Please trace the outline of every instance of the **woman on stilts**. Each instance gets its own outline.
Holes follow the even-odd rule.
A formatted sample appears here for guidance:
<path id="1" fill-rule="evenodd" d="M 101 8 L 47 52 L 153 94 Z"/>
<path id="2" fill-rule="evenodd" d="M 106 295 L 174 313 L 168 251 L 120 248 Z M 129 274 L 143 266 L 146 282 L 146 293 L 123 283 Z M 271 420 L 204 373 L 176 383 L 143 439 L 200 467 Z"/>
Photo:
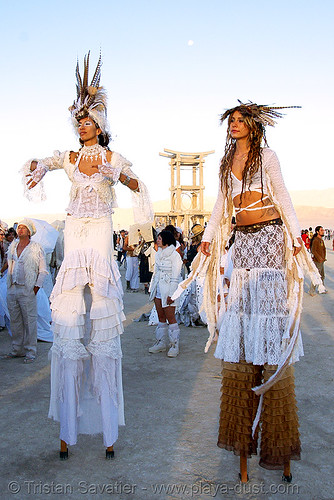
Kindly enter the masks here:
<path id="1" fill-rule="evenodd" d="M 240 459 L 240 476 L 242 483 L 247 481 L 247 459 L 257 453 L 259 426 L 261 431 L 260 465 L 267 469 L 283 469 L 283 480 L 291 482 L 290 460 L 299 460 L 301 451 L 294 385 L 293 363 L 304 354 L 299 328 L 303 289 L 303 269 L 308 271 L 313 281 L 319 284 L 320 278 L 302 242 L 299 224 L 281 173 L 279 162 L 275 152 L 267 147 L 264 127 L 275 125 L 275 119 L 282 116 L 278 108 L 248 103 L 244 104 L 239 101 L 240 105 L 226 111 L 221 118 L 221 122 L 228 118 L 227 140 L 220 168 L 218 198 L 203 236 L 201 248 L 202 254 L 195 259 L 190 276 L 179 288 L 173 299 L 199 274 L 206 273 L 204 293 L 204 308 L 207 315 L 210 334 L 206 350 L 219 332 L 215 356 L 222 360 L 222 386 L 218 446 L 234 452 Z M 223 275 L 231 229 L 233 210 L 236 215 L 235 240 L 232 256 L 233 265 L 228 296 L 225 305 Z"/>
<path id="2" fill-rule="evenodd" d="M 28 195 L 43 195 L 42 178 L 50 170 L 64 168 L 72 184 L 64 234 L 64 258 L 51 295 L 52 323 L 54 342 L 51 351 L 51 392 L 49 417 L 60 422 L 61 459 L 68 459 L 68 446 L 76 444 L 78 433 L 93 434 L 102 432 L 107 459 L 114 458 L 113 446 L 118 436 L 118 425 L 124 425 L 124 413 L 121 362 L 122 355 L 120 337 L 123 332 L 123 291 L 118 267 L 113 256 L 113 234 L 112 215 L 116 200 L 113 186 L 119 181 L 133 192 L 135 222 L 144 223 L 153 220 L 152 208 L 145 185 L 132 172 L 131 163 L 119 154 L 109 149 L 110 134 L 108 128 L 105 90 L 100 86 L 101 66 L 101 55 L 90 85 L 88 81 L 89 53 L 84 59 L 84 75 L 81 79 L 78 63 L 76 68 L 77 88 L 77 97 L 70 109 L 72 120 L 78 135 L 81 147 L 78 151 L 55 152 L 53 157 L 37 160 L 29 160 L 23 168 L 28 189 L 34 188 Z"/>

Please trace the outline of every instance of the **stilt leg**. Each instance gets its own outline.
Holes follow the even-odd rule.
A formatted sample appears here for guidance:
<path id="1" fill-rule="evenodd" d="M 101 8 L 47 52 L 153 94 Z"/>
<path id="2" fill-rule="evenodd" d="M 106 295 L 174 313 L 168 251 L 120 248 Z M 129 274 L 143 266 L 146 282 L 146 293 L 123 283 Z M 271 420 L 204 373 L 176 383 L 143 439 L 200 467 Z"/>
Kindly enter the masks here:
<path id="1" fill-rule="evenodd" d="M 284 468 L 283 477 L 282 476 L 283 481 L 290 483 L 292 480 L 292 476 L 290 466 L 290 461 L 289 461 L 284 464 Z"/>
<path id="2" fill-rule="evenodd" d="M 247 467 L 247 456 L 242 454 L 240 456 L 240 472 L 239 476 L 242 483 L 246 483 L 248 482 Z"/>
<path id="3" fill-rule="evenodd" d="M 113 446 L 111 446 L 106 448 L 106 459 L 109 460 L 113 458 L 114 458 L 114 450 Z"/>
<path id="4" fill-rule="evenodd" d="M 60 458 L 61 460 L 65 460 L 68 459 L 68 452 L 67 443 L 65 441 L 61 440 L 60 441 Z"/>

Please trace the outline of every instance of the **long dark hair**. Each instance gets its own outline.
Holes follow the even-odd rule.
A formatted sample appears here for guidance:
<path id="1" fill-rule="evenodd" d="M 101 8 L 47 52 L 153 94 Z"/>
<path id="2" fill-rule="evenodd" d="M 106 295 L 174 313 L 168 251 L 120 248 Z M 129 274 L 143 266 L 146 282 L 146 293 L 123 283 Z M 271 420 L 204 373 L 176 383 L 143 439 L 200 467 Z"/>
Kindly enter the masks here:
<path id="1" fill-rule="evenodd" d="M 176 241 L 174 235 L 169 231 L 165 230 L 161 231 L 158 236 L 160 236 L 162 240 L 163 246 L 168 245 L 168 246 L 172 245 L 176 246 Z"/>
<path id="2" fill-rule="evenodd" d="M 243 117 L 245 124 L 249 129 L 248 143 L 250 147 L 242 176 L 242 189 L 240 199 L 240 203 L 241 205 L 242 196 L 245 190 L 247 180 L 249 185 L 254 174 L 260 169 L 261 177 L 261 183 L 262 197 L 263 195 L 262 157 L 262 140 L 267 147 L 268 145 L 265 133 L 265 128 L 262 123 L 255 121 L 254 119 L 244 106 L 239 107 L 235 108 L 234 112 L 238 110 Z M 231 177 L 233 158 L 236 150 L 236 140 L 231 137 L 230 130 L 230 124 L 234 113 L 229 116 L 228 121 L 227 135 L 224 155 L 221 161 L 220 168 L 221 189 L 227 197 L 229 188 L 232 184 L 232 177 Z"/>

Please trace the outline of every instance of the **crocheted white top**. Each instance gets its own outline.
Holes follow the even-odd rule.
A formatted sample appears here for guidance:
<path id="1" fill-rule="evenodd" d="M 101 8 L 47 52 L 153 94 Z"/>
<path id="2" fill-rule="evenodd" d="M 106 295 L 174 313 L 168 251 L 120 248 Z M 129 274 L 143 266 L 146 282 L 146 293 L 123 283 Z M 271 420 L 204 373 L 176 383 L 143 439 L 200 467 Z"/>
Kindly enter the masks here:
<path id="1" fill-rule="evenodd" d="M 79 164 L 81 157 L 80 151 L 75 165 L 70 162 L 70 151 L 60 152 L 54 150 L 54 156 L 39 160 L 30 158 L 24 165 L 21 171 L 23 176 L 24 194 L 31 201 L 37 201 L 46 199 L 42 179 L 48 170 L 64 169 L 72 183 L 70 195 L 70 202 L 66 211 L 74 217 L 83 218 L 89 217 L 98 218 L 110 215 L 117 206 L 116 195 L 113 186 L 118 182 L 120 172 L 138 181 L 138 192 L 132 192 L 132 198 L 135 223 L 145 223 L 154 219 L 154 214 L 148 191 L 145 185 L 134 173 L 131 169 L 132 164 L 118 153 L 113 152 L 110 163 L 106 161 L 105 154 L 102 160 L 102 164 L 98 166 L 99 171 L 91 176 L 86 175 L 79 170 Z M 29 190 L 26 184 L 28 177 L 38 184 L 33 189 Z M 30 166 L 32 161 L 38 161 L 37 168 L 31 173 Z"/>
<path id="2" fill-rule="evenodd" d="M 109 185 L 114 185 L 118 178 L 122 167 L 115 168 L 108 163 L 99 166 L 99 172 L 89 176 L 79 170 L 78 161 L 75 163 L 77 165 L 73 175 L 73 182 L 70 199 L 70 203 L 66 210 L 71 215 L 75 217 L 89 217 L 98 218 L 110 215 L 113 212 L 112 207 L 112 200 L 107 199 L 105 195 L 109 190 Z"/>
<path id="3" fill-rule="evenodd" d="M 279 161 L 275 152 L 268 148 L 263 148 L 262 153 L 262 162 L 263 174 L 264 192 L 267 193 L 267 183 L 269 181 L 275 193 L 275 197 L 279 202 L 281 211 L 285 214 L 285 218 L 289 220 L 290 225 L 295 246 L 300 246 L 296 238 L 300 237 L 301 231 L 299 223 L 289 194 L 286 188 L 282 175 Z M 219 182 L 218 196 L 210 219 L 204 233 L 202 241 L 211 242 L 219 225 L 220 225 L 224 208 L 224 196 Z M 277 207 L 273 199 L 268 195 L 275 207 Z M 232 197 L 232 186 L 228 186 Z M 260 173 L 257 173 L 259 178 Z M 255 179 L 256 185 L 258 184 Z"/>

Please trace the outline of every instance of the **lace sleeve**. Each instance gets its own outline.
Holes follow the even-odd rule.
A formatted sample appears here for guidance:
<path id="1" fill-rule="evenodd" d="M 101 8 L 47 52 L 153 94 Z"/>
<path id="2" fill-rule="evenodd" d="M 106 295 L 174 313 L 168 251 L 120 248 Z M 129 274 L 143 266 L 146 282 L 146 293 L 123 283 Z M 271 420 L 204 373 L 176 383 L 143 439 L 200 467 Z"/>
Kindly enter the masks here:
<path id="1" fill-rule="evenodd" d="M 110 164 L 111 163 L 106 163 L 105 165 L 101 165 L 99 166 L 99 170 L 102 175 L 106 177 L 114 184 L 119 180 L 119 176 L 122 170 L 122 166 L 115 167 Z"/>
<path id="2" fill-rule="evenodd" d="M 22 181 L 24 188 L 24 196 L 30 201 L 38 202 L 40 201 L 44 201 L 46 198 L 44 187 L 42 180 L 44 176 L 49 170 L 53 170 L 63 168 L 64 159 L 66 153 L 61 153 L 55 150 L 53 156 L 39 160 L 35 158 L 28 160 L 23 166 L 21 170 L 22 177 Z M 27 183 L 30 180 L 37 183 L 35 187 L 31 189 L 28 188 Z M 34 160 L 37 162 L 37 166 L 35 170 L 31 172 L 31 164 Z"/>
<path id="3" fill-rule="evenodd" d="M 138 191 L 132 191 L 132 198 L 134 218 L 134 222 L 140 224 L 150 221 L 154 221 L 154 213 L 153 208 L 148 191 L 146 186 L 131 169 L 132 164 L 130 162 L 120 155 L 118 155 L 118 160 L 115 167 L 121 167 L 121 173 L 127 175 L 131 178 L 136 179 L 138 183 Z"/>
<path id="4" fill-rule="evenodd" d="M 278 158 L 275 152 L 270 150 L 267 150 L 264 163 L 264 168 L 267 174 L 272 190 L 275 199 L 273 203 L 277 203 L 284 217 L 288 221 L 293 237 L 295 246 L 300 246 L 296 238 L 300 237 L 301 233 L 300 226 L 291 199 L 284 182 Z"/>
<path id="5" fill-rule="evenodd" d="M 207 242 L 211 242 L 214 236 L 216 231 L 220 224 L 223 213 L 224 205 L 224 199 L 221 187 L 219 182 L 218 196 L 209 221 L 203 235 L 202 241 Z"/>

